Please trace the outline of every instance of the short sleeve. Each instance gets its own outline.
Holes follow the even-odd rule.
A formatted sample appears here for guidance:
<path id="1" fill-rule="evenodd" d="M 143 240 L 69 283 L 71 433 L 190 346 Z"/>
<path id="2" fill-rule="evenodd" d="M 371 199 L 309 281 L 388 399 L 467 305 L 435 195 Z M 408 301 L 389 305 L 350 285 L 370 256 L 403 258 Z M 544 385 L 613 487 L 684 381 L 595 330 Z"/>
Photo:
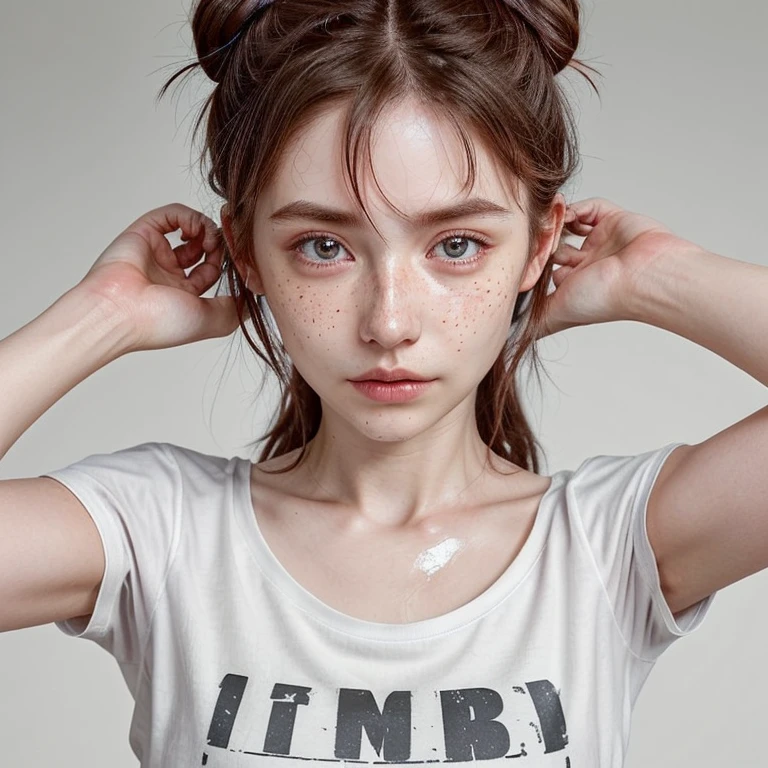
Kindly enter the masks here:
<path id="1" fill-rule="evenodd" d="M 574 474 L 568 490 L 616 621 L 628 647 L 637 656 L 646 660 L 655 660 L 677 639 L 689 634 L 699 627 L 708 611 L 716 593 L 710 595 L 677 615 L 672 613 L 662 591 L 658 566 L 648 537 L 646 519 L 648 500 L 655 482 L 667 457 L 683 443 L 671 443 L 661 448 L 633 456 L 594 456 L 584 461 Z"/>
<path id="2" fill-rule="evenodd" d="M 111 453 L 94 454 L 63 468 L 40 475 L 52 478 L 66 486 L 82 503 L 97 527 L 104 550 L 106 565 L 93 613 L 86 627 L 78 620 L 55 622 L 56 626 L 67 635 L 93 641 L 122 663 L 139 664 L 149 630 L 154 608 L 161 593 L 179 531 L 180 491 L 179 470 L 170 445 L 162 443 L 145 443 Z"/>

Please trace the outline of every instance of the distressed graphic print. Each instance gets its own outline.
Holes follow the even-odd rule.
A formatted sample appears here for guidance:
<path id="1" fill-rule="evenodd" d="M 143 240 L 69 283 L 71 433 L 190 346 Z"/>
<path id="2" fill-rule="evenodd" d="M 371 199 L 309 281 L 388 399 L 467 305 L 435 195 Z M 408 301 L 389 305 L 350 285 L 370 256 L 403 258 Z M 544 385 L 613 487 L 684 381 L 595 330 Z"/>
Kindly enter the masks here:
<path id="1" fill-rule="evenodd" d="M 232 752 L 239 755 L 237 766 L 250 764 L 242 757 L 251 756 L 255 767 L 264 761 L 259 758 L 280 758 L 287 764 L 304 761 L 409 764 L 466 762 L 499 759 L 519 759 L 522 765 L 570 767 L 567 729 L 559 692 L 548 679 L 513 686 L 504 699 L 498 691 L 488 687 L 450 689 L 429 692 L 400 690 L 378 695 L 368 689 L 340 688 L 330 691 L 288 683 L 276 683 L 262 691 L 249 690 L 249 677 L 229 673 L 223 678 L 211 719 L 201 764 L 213 768 L 231 766 Z M 243 723 L 246 710 L 253 714 L 252 722 Z"/>

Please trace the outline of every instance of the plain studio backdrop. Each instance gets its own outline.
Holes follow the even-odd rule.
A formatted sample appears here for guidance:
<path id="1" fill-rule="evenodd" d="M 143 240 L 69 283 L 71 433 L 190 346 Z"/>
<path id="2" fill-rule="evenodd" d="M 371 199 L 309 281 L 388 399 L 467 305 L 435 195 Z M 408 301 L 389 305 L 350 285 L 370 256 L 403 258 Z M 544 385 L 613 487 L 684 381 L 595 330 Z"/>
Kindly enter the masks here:
<path id="1" fill-rule="evenodd" d="M 139 215 L 163 204 L 181 201 L 218 219 L 221 202 L 208 192 L 194 164 L 190 141 L 194 111 L 213 86 L 201 73 L 157 106 L 154 98 L 164 79 L 190 56 L 189 0 L 134 0 L 129 3 L 45 0 L 33 4 L 3 2 L 0 30 L 0 164 L 3 256 L 0 274 L 0 339 L 29 322 L 80 280 L 106 246 Z M 730 4 L 660 0 L 591 0 L 586 3 L 582 56 L 601 70 L 602 103 L 574 73 L 565 78 L 582 135 L 583 168 L 566 191 L 569 202 L 597 195 L 658 219 L 680 235 L 730 258 L 768 265 L 764 236 L 767 108 L 765 41 L 768 11 L 762 0 L 738 0 Z M 619 322 L 573 329 L 545 340 L 541 350 L 552 380 L 528 387 L 528 412 L 548 457 L 542 474 L 575 467 L 588 455 L 641 453 L 676 440 L 694 444 L 766 405 L 766 388 L 728 362 L 682 338 L 645 324 Z M 260 367 L 239 335 L 169 350 L 131 354 L 98 371 L 43 415 L 2 460 L 0 478 L 34 477 L 96 452 L 107 452 L 149 441 L 167 441 L 207 453 L 254 458 L 245 445 L 262 433 L 275 402 L 273 390 L 255 398 Z M 768 626 L 768 573 L 763 572 L 721 591 L 703 627 L 673 645 L 659 660 L 637 702 L 628 766 L 765 766 L 764 716 L 768 674 L 764 643 Z M 114 659 L 92 643 L 71 639 L 48 625 L 0 635 L 0 735 L 3 766 L 131 768 L 137 765 L 126 740 L 133 706 Z"/>

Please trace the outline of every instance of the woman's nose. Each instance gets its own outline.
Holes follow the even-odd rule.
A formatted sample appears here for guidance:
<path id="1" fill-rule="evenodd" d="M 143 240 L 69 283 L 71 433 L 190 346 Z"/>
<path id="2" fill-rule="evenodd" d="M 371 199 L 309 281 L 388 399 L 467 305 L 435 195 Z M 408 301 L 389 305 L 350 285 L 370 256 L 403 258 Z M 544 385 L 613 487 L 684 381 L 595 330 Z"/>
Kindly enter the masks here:
<path id="1" fill-rule="evenodd" d="M 361 292 L 360 317 L 360 336 L 366 343 L 374 341 L 385 348 L 393 348 L 404 342 L 414 342 L 419 338 L 421 331 L 421 318 L 424 307 L 424 289 L 404 265 L 389 264 L 388 266 L 369 276 Z"/>

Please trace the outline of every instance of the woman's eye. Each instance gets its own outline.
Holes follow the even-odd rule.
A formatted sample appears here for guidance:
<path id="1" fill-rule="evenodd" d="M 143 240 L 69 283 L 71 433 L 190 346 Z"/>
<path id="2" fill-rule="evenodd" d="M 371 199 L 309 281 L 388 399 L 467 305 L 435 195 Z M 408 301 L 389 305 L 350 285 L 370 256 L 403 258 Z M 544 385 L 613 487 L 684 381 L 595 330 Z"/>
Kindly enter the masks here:
<path id="1" fill-rule="evenodd" d="M 311 237 L 300 242 L 298 247 L 304 257 L 311 261 L 316 257 L 321 263 L 328 262 L 335 263 L 335 258 L 343 247 L 345 247 L 331 237 Z M 311 247 L 305 249 L 306 244 Z"/>
<path id="2" fill-rule="evenodd" d="M 478 240 L 466 236 L 454 235 L 440 242 L 435 248 L 439 250 L 442 246 L 448 261 L 456 261 L 461 260 L 467 262 L 471 262 L 475 260 L 475 256 L 481 252 L 484 244 Z M 472 244 L 478 246 L 477 250 L 473 251 Z M 469 250 L 470 258 L 465 258 Z"/>
<path id="3" fill-rule="evenodd" d="M 313 265 L 321 267 L 338 263 L 339 260 L 335 258 L 343 247 L 338 241 L 333 238 L 326 236 L 311 235 L 306 237 L 300 241 L 294 246 L 295 250 L 299 251 L 304 259 Z"/>
<path id="4" fill-rule="evenodd" d="M 441 240 L 432 250 L 443 263 L 454 264 L 461 267 L 474 263 L 481 258 L 489 242 L 475 235 L 471 236 L 467 233 L 454 233 Z M 299 253 L 301 258 L 309 265 L 320 268 L 333 266 L 343 260 L 337 257 L 347 250 L 334 238 L 327 235 L 313 233 L 306 236 L 292 246 L 292 250 Z"/>

